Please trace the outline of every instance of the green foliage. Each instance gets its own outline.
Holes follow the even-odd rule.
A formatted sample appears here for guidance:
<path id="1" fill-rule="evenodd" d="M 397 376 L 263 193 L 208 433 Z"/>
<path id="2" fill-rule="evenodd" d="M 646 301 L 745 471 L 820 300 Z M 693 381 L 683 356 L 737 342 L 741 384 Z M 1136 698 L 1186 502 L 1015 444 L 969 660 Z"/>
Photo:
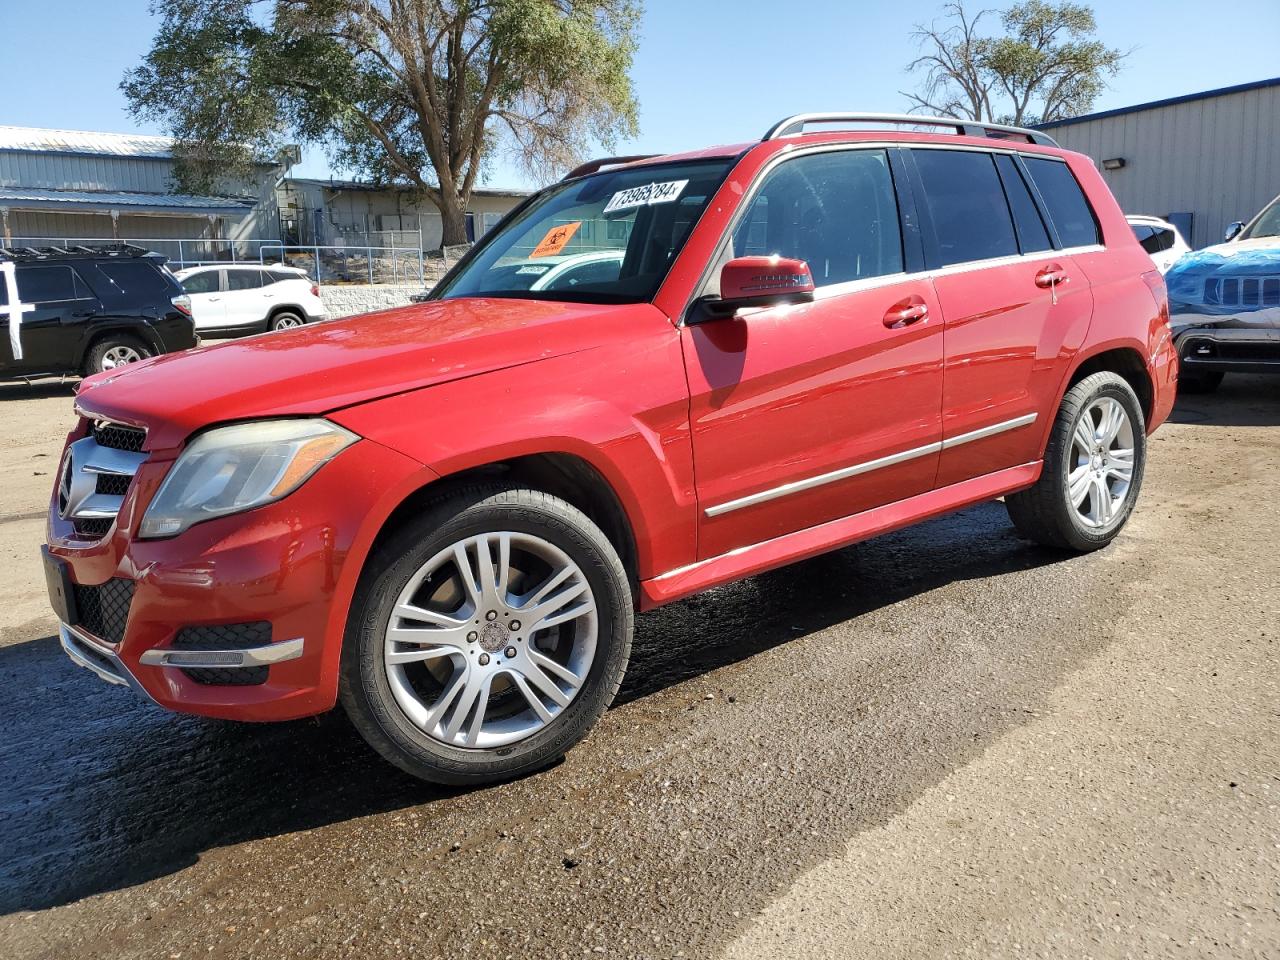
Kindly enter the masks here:
<path id="1" fill-rule="evenodd" d="M 1106 46 L 1095 38 L 1096 22 L 1092 8 L 1080 3 L 1024 0 L 998 14 L 1004 33 L 994 36 L 984 33 L 980 23 L 993 12 L 984 9 L 971 17 L 960 2 L 946 5 L 947 25 L 918 26 L 915 33 L 924 50 L 907 69 L 925 74 L 922 92 L 907 95 L 917 107 L 949 117 L 1024 125 L 1087 113 L 1106 86 L 1106 80 L 1120 72 L 1126 53 Z"/>
<path id="2" fill-rule="evenodd" d="M 127 73 L 121 86 L 135 114 L 162 123 L 178 140 L 178 178 L 185 189 L 210 190 L 218 180 L 247 173 L 256 155 L 271 155 L 290 138 L 325 146 L 334 162 L 379 181 L 411 184 L 437 205 L 445 221 L 445 243 L 461 242 L 466 203 L 486 160 L 505 148 L 535 175 L 548 176 L 578 161 L 593 142 L 607 147 L 636 132 L 637 106 L 629 76 L 641 8 L 634 0 L 163 0 L 153 0 L 162 25 L 143 64 Z"/>

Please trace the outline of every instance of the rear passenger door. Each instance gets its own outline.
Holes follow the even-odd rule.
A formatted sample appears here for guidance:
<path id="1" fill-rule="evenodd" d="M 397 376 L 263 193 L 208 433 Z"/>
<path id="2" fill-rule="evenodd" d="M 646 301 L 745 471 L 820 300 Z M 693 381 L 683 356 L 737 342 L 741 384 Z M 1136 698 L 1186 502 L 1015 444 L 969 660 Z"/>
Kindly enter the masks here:
<path id="1" fill-rule="evenodd" d="M 806 260 L 816 287 L 814 302 L 752 310 L 682 327 L 700 518 L 698 549 L 703 559 L 929 491 L 936 471 L 941 430 L 942 329 L 913 221 L 902 229 L 891 150 L 845 149 L 809 153 L 783 160 L 764 175 L 743 203 L 720 257 L 775 255 Z M 718 294 L 718 275 L 703 292 Z"/>
<path id="2" fill-rule="evenodd" d="M 910 150 L 919 193 L 925 250 L 945 324 L 945 359 L 942 408 L 943 447 L 936 484 L 943 486 L 1039 459 L 1046 418 L 1054 414 L 1063 356 L 1073 353 L 1087 331 L 1093 307 L 1088 280 L 1062 242 L 1018 156 L 1009 152 L 923 147 Z"/>
<path id="3" fill-rule="evenodd" d="M 229 267 L 224 270 L 226 281 L 226 290 L 224 295 L 226 310 L 226 326 L 231 327 L 244 327 L 258 324 L 265 320 L 268 310 L 268 301 L 264 293 L 263 272 L 260 268 L 238 267 Z"/>

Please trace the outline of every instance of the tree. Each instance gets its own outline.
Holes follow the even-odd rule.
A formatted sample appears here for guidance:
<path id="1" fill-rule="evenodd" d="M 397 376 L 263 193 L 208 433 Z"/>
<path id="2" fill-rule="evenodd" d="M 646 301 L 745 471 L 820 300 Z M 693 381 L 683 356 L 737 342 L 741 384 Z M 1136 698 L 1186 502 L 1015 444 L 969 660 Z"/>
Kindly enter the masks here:
<path id="1" fill-rule="evenodd" d="M 404 183 L 416 189 L 441 211 L 444 244 L 465 243 L 465 212 L 478 177 L 496 152 L 505 148 L 534 176 L 547 176 L 578 161 L 593 141 L 607 147 L 636 131 L 637 106 L 629 76 L 640 9 L 635 0 L 152 0 L 162 25 L 143 64 L 127 73 L 121 85 L 135 116 L 157 121 L 175 137 L 176 179 L 182 189 L 208 192 L 217 181 L 246 174 L 255 159 L 293 139 L 325 146 L 333 162 L 381 182 Z"/>
<path id="2" fill-rule="evenodd" d="M 961 2 L 947 3 L 945 24 L 918 25 L 913 34 L 922 47 L 922 54 L 908 66 L 908 71 L 925 74 L 921 93 L 906 93 L 914 108 L 951 118 L 1024 125 L 1063 119 L 1087 112 L 1105 88 L 1107 78 L 1117 75 L 1128 53 L 1108 47 L 1094 38 L 1096 23 L 1091 7 L 1079 3 L 1026 0 L 998 14 L 1005 34 L 993 37 L 981 31 L 981 21 L 994 13 L 985 9 L 970 17 Z"/>

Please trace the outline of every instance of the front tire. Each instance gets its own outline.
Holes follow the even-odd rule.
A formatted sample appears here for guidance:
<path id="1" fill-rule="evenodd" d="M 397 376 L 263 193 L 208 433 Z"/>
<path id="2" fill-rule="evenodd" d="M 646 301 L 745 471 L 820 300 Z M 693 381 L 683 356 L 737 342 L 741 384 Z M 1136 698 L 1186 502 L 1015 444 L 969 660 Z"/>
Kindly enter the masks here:
<path id="1" fill-rule="evenodd" d="M 1005 497 L 1006 509 L 1021 536 L 1050 547 L 1084 552 L 1103 548 L 1117 536 L 1133 511 L 1141 486 L 1145 466 L 1146 436 L 1143 410 L 1131 386 L 1115 373 L 1103 372 L 1088 376 L 1070 389 L 1062 401 L 1046 450 L 1041 476 L 1032 488 Z"/>
<path id="2" fill-rule="evenodd" d="M 552 764 L 585 735 L 612 702 L 626 669 L 634 626 L 630 583 L 614 548 L 593 521 L 567 502 L 536 490 L 485 486 L 440 499 L 388 539 L 371 558 L 354 601 L 343 648 L 339 687 L 340 700 L 361 735 L 385 758 L 420 779 L 444 784 L 479 784 L 518 777 Z"/>

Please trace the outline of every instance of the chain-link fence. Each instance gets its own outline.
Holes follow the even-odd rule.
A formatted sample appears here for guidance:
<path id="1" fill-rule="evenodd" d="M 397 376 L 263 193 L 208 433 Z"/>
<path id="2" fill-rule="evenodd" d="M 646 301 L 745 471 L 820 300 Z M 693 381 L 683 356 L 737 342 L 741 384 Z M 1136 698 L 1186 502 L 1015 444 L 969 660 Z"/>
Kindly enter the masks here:
<path id="1" fill-rule="evenodd" d="M 447 247 L 438 251 L 425 252 L 417 246 L 289 245 L 277 240 L 238 240 L 166 238 L 14 237 L 8 245 L 15 247 L 73 246 L 128 243 L 163 255 L 174 270 L 201 265 L 246 263 L 259 265 L 284 264 L 304 269 L 318 284 L 385 284 L 433 286 L 468 247 Z"/>

